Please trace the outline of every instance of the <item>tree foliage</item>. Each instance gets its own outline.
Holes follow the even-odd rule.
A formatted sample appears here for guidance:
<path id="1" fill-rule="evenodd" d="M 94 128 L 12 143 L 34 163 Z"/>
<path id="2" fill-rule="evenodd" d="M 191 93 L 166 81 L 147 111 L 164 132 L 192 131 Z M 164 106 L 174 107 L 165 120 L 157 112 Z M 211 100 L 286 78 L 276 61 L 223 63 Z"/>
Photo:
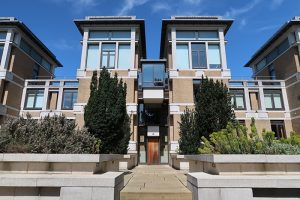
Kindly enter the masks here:
<path id="1" fill-rule="evenodd" d="M 123 79 L 119 80 L 117 74 L 112 78 L 109 72 L 105 68 L 100 71 L 99 79 L 97 81 L 97 72 L 94 71 L 90 87 L 91 91 L 91 94 L 86 107 L 84 117 L 85 121 L 85 125 L 88 129 L 95 137 L 100 139 L 102 143 L 101 153 L 127 153 L 127 150 L 130 137 L 130 120 L 126 110 L 126 99 L 127 87 L 125 82 L 124 84 L 122 80 Z"/>

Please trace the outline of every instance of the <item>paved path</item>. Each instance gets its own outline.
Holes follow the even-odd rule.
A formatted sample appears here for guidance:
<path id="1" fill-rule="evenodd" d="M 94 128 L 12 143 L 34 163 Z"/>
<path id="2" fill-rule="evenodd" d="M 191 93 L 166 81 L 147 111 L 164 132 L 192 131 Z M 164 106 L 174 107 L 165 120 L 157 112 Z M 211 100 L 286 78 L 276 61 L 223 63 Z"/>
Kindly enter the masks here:
<path id="1" fill-rule="evenodd" d="M 191 200 L 192 196 L 191 192 L 186 188 L 186 177 L 184 173 L 174 169 L 167 165 L 151 165 L 153 166 L 145 165 L 140 165 L 135 168 L 129 173 L 124 176 L 125 186 L 121 192 L 121 200 L 161 200 L 159 199 L 168 200 Z"/>

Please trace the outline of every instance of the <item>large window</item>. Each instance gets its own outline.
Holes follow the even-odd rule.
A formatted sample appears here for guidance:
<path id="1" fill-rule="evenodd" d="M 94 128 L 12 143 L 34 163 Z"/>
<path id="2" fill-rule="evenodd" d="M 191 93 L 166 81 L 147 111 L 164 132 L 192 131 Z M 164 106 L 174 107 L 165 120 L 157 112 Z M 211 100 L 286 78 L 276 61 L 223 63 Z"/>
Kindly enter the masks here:
<path id="1" fill-rule="evenodd" d="M 165 66 L 162 64 L 143 64 L 142 69 L 142 84 L 143 88 L 164 87 L 165 73 Z"/>
<path id="2" fill-rule="evenodd" d="M 208 47 L 208 60 L 209 68 L 212 69 L 217 69 L 221 68 L 221 63 L 220 52 L 220 48 L 218 44 L 209 44 Z"/>
<path id="3" fill-rule="evenodd" d="M 0 32 L 0 41 L 5 41 L 6 39 L 6 37 L 7 33 L 5 32 Z"/>
<path id="4" fill-rule="evenodd" d="M 283 102 L 282 97 L 281 90 L 264 90 L 264 98 L 265 106 L 267 110 L 282 110 L 283 108 Z"/>
<path id="5" fill-rule="evenodd" d="M 231 102 L 235 110 L 244 110 L 245 108 L 244 94 L 244 90 L 238 89 L 240 90 L 230 90 Z"/>
<path id="6" fill-rule="evenodd" d="M 286 136 L 285 130 L 284 121 L 280 120 L 271 120 L 271 130 L 275 133 L 275 137 L 279 139 L 280 138 L 285 138 Z"/>
<path id="7" fill-rule="evenodd" d="M 103 43 L 102 45 L 101 62 L 101 68 L 114 68 L 115 66 L 115 60 L 116 48 L 116 44 L 107 44 Z"/>
<path id="8" fill-rule="evenodd" d="M 0 64 L 1 62 L 1 61 L 3 53 L 4 45 L 0 45 Z"/>
<path id="9" fill-rule="evenodd" d="M 90 31 L 89 34 L 89 39 L 92 40 L 130 40 L 131 36 L 131 32 L 129 31 Z"/>
<path id="10" fill-rule="evenodd" d="M 191 45 L 192 53 L 192 67 L 195 69 L 203 68 L 207 68 L 206 55 L 206 47 L 204 43 L 194 43 Z"/>
<path id="11" fill-rule="evenodd" d="M 131 66 L 131 53 L 130 44 L 121 44 L 119 45 L 118 60 L 118 68 L 121 69 L 129 69 L 131 68 L 130 64 Z"/>
<path id="12" fill-rule="evenodd" d="M 176 47 L 176 68 L 179 69 L 189 69 L 189 55 L 188 44 L 177 44 Z"/>
<path id="13" fill-rule="evenodd" d="M 26 95 L 25 105 L 25 109 L 35 109 L 39 110 L 42 109 L 43 105 L 44 97 L 44 89 L 28 89 Z"/>
<path id="14" fill-rule="evenodd" d="M 78 102 L 77 101 L 77 96 L 78 92 L 77 89 L 64 89 L 63 97 L 62 108 L 62 109 L 67 110 L 69 110 L 73 109 L 74 103 Z"/>
<path id="15" fill-rule="evenodd" d="M 87 68 L 91 69 L 95 69 L 99 68 L 99 45 L 88 45 L 87 56 L 87 60 L 86 64 Z"/>

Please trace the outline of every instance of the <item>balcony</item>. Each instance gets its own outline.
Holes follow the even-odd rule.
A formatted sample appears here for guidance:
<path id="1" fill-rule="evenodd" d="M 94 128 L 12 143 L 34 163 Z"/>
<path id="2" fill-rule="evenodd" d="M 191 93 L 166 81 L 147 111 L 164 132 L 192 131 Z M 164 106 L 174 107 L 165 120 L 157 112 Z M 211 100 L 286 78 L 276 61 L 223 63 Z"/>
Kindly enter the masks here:
<path id="1" fill-rule="evenodd" d="M 166 73 L 165 68 L 165 60 L 141 60 L 142 64 L 142 69 L 138 76 L 138 89 L 143 93 L 142 97 L 145 103 L 162 103 L 165 95 L 164 96 L 164 91 L 169 88 L 168 87 L 168 73 Z"/>

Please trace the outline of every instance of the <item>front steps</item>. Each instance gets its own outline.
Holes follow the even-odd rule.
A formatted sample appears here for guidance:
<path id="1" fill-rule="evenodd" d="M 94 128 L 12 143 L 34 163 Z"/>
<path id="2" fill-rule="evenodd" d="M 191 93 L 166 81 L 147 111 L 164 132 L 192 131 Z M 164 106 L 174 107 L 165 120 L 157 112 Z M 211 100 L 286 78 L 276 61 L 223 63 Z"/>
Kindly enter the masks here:
<path id="1" fill-rule="evenodd" d="M 186 177 L 182 172 L 175 170 L 170 167 L 166 165 L 151 165 L 153 166 L 146 165 L 142 165 L 137 167 L 133 170 L 131 174 L 126 175 L 125 180 L 125 186 L 120 194 L 120 200 L 159 200 L 161 199 L 166 200 L 192 200 L 192 194 L 186 187 Z"/>

